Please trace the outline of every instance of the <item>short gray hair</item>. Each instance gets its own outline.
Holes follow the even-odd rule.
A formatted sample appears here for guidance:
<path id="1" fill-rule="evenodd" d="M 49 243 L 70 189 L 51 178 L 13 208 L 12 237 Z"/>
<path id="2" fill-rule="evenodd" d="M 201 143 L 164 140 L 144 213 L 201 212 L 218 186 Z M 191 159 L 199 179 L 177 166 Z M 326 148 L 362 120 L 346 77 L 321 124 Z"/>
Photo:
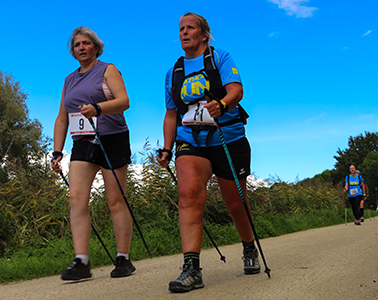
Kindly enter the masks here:
<path id="1" fill-rule="evenodd" d="M 201 31 L 207 38 L 206 44 L 207 43 L 208 45 L 210 40 L 210 43 L 213 38 L 211 34 L 210 27 L 208 22 L 205 18 L 200 15 L 199 15 L 195 13 L 189 12 L 187 13 L 186 13 L 180 17 L 180 21 L 183 17 L 190 16 L 192 16 L 196 18 L 198 20 L 201 30 Z"/>
<path id="2" fill-rule="evenodd" d="M 102 40 L 100 40 L 96 33 L 92 30 L 88 28 L 83 26 L 80 26 L 75 29 L 70 37 L 68 42 L 69 46 L 69 51 L 74 58 L 77 59 L 74 52 L 74 42 L 75 38 L 78 34 L 82 34 L 88 36 L 96 47 L 98 48 L 98 50 L 96 54 L 96 57 L 98 57 L 103 53 L 104 43 Z"/>

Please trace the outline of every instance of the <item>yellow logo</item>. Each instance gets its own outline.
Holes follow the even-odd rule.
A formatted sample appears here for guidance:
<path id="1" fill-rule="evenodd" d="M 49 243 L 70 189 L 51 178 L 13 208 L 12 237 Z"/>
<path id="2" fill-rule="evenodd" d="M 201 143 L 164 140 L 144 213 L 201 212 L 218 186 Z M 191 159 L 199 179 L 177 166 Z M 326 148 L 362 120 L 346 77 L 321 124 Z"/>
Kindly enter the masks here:
<path id="1" fill-rule="evenodd" d="M 206 87 L 206 89 L 210 89 L 210 84 L 206 77 L 202 74 L 198 74 L 193 76 L 186 79 L 185 80 L 182 86 L 181 91 L 181 99 L 190 98 L 197 96 L 201 96 L 203 93 L 203 91 Z"/>
<path id="2" fill-rule="evenodd" d="M 234 74 L 238 74 L 238 70 L 236 68 L 232 68 L 233 75 Z"/>
<path id="3" fill-rule="evenodd" d="M 187 146 L 190 146 L 186 143 L 184 143 L 178 147 L 177 148 L 177 152 L 190 150 L 191 149 Z"/>

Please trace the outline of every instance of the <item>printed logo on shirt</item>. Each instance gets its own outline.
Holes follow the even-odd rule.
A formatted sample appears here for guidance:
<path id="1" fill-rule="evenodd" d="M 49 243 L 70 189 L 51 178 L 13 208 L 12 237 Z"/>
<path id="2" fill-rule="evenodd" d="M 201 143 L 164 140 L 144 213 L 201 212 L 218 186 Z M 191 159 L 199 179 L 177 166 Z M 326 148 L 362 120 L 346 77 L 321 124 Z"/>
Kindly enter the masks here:
<path id="1" fill-rule="evenodd" d="M 210 84 L 209 82 L 203 74 L 196 74 L 196 75 L 186 78 L 182 86 L 181 91 L 181 99 L 182 99 L 184 103 L 189 103 L 189 102 L 197 100 L 199 98 L 203 97 L 203 92 L 205 88 L 210 90 Z"/>
<path id="2" fill-rule="evenodd" d="M 237 75 L 238 74 L 239 74 L 237 69 L 236 68 L 232 68 L 232 73 Z"/>
<path id="3" fill-rule="evenodd" d="M 241 175 L 245 173 L 245 169 L 243 167 L 241 170 L 240 168 L 239 175 Z"/>

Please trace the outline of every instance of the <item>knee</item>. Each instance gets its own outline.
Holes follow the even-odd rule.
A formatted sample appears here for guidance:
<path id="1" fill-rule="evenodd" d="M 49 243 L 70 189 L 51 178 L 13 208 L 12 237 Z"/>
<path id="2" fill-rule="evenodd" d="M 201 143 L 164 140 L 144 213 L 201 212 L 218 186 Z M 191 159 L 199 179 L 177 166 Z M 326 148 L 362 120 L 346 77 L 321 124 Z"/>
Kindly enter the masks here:
<path id="1" fill-rule="evenodd" d="M 235 215 L 242 213 L 244 213 L 245 209 L 244 210 L 243 203 L 240 201 L 234 201 L 228 205 L 227 208 L 229 212 L 232 216 Z"/>
<path id="2" fill-rule="evenodd" d="M 179 191 L 179 210 L 188 209 L 192 209 L 201 210 L 204 208 L 206 200 L 206 192 L 204 193 L 201 189 L 197 188 L 181 188 Z"/>
<path id="3" fill-rule="evenodd" d="M 108 198 L 108 206 L 112 214 L 122 211 L 126 210 L 127 209 L 126 204 L 123 199 L 124 198 L 119 197 L 115 197 L 117 198 Z"/>
<path id="4" fill-rule="evenodd" d="M 70 197 L 69 203 L 70 205 L 70 209 L 82 211 L 89 210 L 88 205 L 89 199 L 88 199 L 82 195 L 71 194 Z"/>

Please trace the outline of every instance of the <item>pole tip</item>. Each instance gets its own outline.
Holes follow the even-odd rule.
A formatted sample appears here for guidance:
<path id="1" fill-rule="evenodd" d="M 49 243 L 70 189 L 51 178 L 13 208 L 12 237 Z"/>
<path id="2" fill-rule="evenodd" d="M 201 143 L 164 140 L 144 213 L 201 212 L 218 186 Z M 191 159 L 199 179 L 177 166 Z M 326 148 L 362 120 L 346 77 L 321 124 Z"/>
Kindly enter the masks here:
<path id="1" fill-rule="evenodd" d="M 271 270 L 268 268 L 266 268 L 264 272 L 267 274 L 269 279 L 271 278 L 270 273 Z"/>
<path id="2" fill-rule="evenodd" d="M 222 255 L 221 255 L 220 259 L 225 263 L 226 263 L 226 257 Z"/>

